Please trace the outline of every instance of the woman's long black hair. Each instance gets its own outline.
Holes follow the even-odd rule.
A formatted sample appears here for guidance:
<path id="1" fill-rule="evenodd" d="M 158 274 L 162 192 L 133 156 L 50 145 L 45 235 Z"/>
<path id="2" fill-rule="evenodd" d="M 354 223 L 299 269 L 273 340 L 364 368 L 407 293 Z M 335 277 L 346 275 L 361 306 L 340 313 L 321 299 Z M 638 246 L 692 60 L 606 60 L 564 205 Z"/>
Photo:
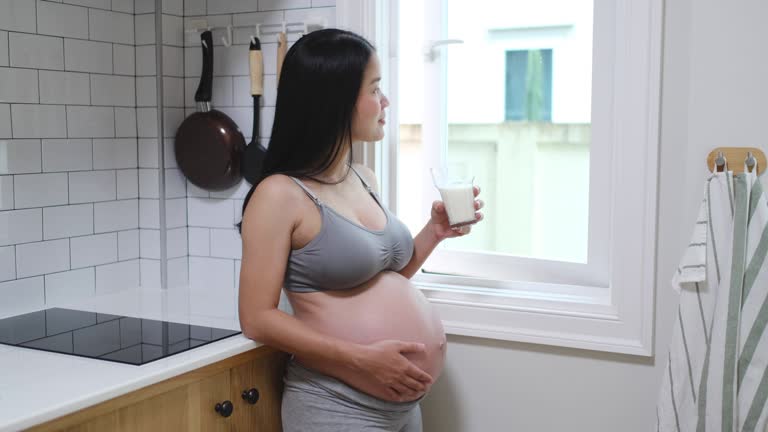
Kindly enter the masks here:
<path id="1" fill-rule="evenodd" d="M 367 64 L 374 52 L 374 47 L 362 37 L 354 33 L 338 29 L 324 29 L 312 32 L 300 38 L 288 51 L 284 59 L 278 88 L 274 121 L 262 171 L 245 198 L 242 210 L 243 215 L 254 190 L 262 180 L 270 175 L 278 173 L 301 178 L 312 178 L 329 168 L 344 150 L 345 145 L 349 147 L 349 162 L 352 158 L 351 145 L 351 129 L 355 106 Z"/>

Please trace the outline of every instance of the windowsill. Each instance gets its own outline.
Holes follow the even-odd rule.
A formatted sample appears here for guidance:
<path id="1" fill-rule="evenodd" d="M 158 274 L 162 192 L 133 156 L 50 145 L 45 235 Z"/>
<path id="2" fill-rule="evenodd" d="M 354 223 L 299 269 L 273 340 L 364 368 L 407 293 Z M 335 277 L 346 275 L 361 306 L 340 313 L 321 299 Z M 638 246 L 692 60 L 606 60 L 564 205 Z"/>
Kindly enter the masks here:
<path id="1" fill-rule="evenodd" d="M 552 284 L 532 282 L 506 283 L 490 280 L 486 281 L 474 280 L 465 282 L 460 278 L 443 275 L 432 275 L 425 274 L 415 276 L 412 280 L 432 302 L 460 303 L 498 309 L 526 310 L 533 305 L 541 306 L 545 304 L 550 305 L 553 314 L 558 309 L 556 305 L 561 304 L 568 304 L 568 310 L 561 312 L 570 315 L 576 305 L 584 307 L 593 306 L 610 306 L 609 288 L 605 287 L 595 287 L 559 284 Z"/>
<path id="2" fill-rule="evenodd" d="M 632 332 L 627 334 L 626 323 L 621 320 L 616 306 L 611 303 L 611 289 L 607 287 L 593 287 L 532 283 L 510 284 L 503 285 L 487 280 L 487 286 L 479 285 L 476 279 L 473 284 L 457 284 L 463 278 L 455 278 L 451 281 L 451 276 L 419 274 L 412 278 L 414 283 L 437 309 L 443 321 L 446 333 L 457 335 L 592 350 L 646 356 L 653 354 L 640 343 Z"/>

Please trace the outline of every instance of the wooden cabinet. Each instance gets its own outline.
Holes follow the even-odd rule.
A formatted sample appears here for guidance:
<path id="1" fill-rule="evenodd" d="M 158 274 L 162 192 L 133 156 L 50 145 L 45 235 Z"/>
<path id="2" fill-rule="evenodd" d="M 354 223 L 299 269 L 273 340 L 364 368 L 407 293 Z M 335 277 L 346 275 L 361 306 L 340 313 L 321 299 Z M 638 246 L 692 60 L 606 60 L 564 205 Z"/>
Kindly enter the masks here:
<path id="1" fill-rule="evenodd" d="M 285 360 L 281 361 L 259 362 L 252 361 L 231 369 L 231 378 L 232 400 L 234 407 L 232 416 L 234 425 L 250 425 L 251 429 L 241 429 L 244 430 L 267 431 L 282 431 L 280 413 L 282 398 L 282 390 L 283 386 L 282 377 L 284 372 Z M 256 402 L 252 404 L 247 401 L 242 393 L 255 390 L 258 398 Z"/>
<path id="2" fill-rule="evenodd" d="M 282 431 L 280 412 L 282 393 L 282 377 L 287 356 L 273 349 L 264 346 L 253 350 L 184 374 L 68 415 L 30 429 L 34 431 L 98 432 L 181 431 L 247 431 L 270 432 Z M 217 404 L 221 406 L 220 413 L 215 408 Z"/>

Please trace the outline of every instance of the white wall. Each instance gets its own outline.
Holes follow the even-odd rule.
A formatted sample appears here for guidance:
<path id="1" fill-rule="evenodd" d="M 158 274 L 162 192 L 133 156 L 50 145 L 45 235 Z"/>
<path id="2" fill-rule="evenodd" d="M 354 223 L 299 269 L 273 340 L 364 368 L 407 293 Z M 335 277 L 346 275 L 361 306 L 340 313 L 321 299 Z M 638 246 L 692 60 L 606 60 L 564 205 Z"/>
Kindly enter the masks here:
<path id="1" fill-rule="evenodd" d="M 768 4 L 762 0 L 728 2 L 722 0 L 678 0 L 666 2 L 663 75 L 656 317 L 655 358 L 647 359 L 567 349 L 450 336 L 446 371 L 422 405 L 426 432 L 448 432 L 503 431 L 636 432 L 652 430 L 655 424 L 655 402 L 677 304 L 668 282 L 690 235 L 706 176 L 705 159 L 711 149 L 718 146 L 756 146 L 768 152 L 768 143 L 762 128 L 768 96 L 768 59 L 763 55 L 768 29 L 761 21 L 768 15 Z"/>
<path id="2" fill-rule="evenodd" d="M 44 303 L 138 285 L 140 248 L 137 139 L 145 128 L 137 119 L 135 82 L 137 71 L 146 68 L 142 57 L 136 58 L 135 19 L 134 0 L 64 1 L 0 0 L 0 283 L 0 311 L 40 306 Z"/>

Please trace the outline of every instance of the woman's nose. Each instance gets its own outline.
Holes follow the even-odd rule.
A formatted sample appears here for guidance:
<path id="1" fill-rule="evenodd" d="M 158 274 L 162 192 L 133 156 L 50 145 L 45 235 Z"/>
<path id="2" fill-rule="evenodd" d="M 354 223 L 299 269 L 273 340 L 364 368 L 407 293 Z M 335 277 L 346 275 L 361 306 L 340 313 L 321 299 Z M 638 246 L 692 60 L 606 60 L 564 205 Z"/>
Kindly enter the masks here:
<path id="1" fill-rule="evenodd" d="M 381 95 L 383 96 L 381 100 L 382 109 L 383 108 L 385 108 L 389 106 L 390 104 L 389 99 L 385 96 L 387 95 Z"/>

